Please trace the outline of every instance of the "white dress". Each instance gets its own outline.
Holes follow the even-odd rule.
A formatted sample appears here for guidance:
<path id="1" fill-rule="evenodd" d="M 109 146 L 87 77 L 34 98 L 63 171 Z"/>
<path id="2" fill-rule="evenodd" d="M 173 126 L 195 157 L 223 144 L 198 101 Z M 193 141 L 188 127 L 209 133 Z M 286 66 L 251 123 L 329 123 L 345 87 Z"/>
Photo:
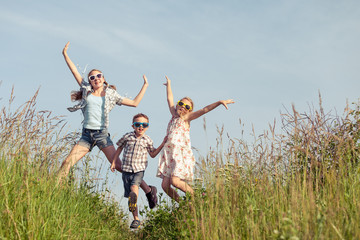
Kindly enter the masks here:
<path id="1" fill-rule="evenodd" d="M 190 128 L 186 126 L 185 121 L 179 117 L 172 117 L 168 125 L 167 131 L 168 139 L 162 150 L 160 154 L 157 173 L 157 177 L 163 178 L 164 176 L 169 177 L 176 176 L 183 180 L 189 181 L 193 181 L 193 171 L 195 163 L 195 159 L 193 153 L 191 149 L 190 132 Z"/>

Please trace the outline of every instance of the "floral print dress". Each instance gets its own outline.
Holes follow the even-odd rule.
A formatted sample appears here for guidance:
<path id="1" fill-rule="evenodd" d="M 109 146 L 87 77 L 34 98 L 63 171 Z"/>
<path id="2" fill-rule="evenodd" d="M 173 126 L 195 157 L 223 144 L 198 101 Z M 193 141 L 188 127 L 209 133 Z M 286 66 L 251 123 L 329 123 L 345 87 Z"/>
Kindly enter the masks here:
<path id="1" fill-rule="evenodd" d="M 164 176 L 169 177 L 176 176 L 183 180 L 189 181 L 193 181 L 193 171 L 195 163 L 195 159 L 193 153 L 191 149 L 190 134 L 190 128 L 186 126 L 185 121 L 179 117 L 172 117 L 168 125 L 167 131 L 168 139 L 162 150 L 160 154 L 157 173 L 157 177 L 163 178 Z"/>

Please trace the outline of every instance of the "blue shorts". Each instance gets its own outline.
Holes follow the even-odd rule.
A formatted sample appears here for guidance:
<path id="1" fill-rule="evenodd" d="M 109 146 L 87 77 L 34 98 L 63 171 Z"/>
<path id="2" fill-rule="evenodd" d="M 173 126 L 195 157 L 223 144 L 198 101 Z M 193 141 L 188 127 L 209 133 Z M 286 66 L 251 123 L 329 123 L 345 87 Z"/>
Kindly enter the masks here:
<path id="1" fill-rule="evenodd" d="M 98 146 L 101 151 L 104 148 L 109 146 L 113 146 L 113 143 L 111 139 L 107 129 L 99 130 L 95 130 L 87 129 L 83 128 L 81 137 L 77 144 L 88 148 L 90 152 L 94 146 Z"/>
<path id="2" fill-rule="evenodd" d="M 140 186 L 144 176 L 144 171 L 142 171 L 134 173 L 130 172 L 122 172 L 122 176 L 124 187 L 124 197 L 127 198 L 129 197 L 129 194 L 131 191 L 130 187 L 134 185 Z"/>

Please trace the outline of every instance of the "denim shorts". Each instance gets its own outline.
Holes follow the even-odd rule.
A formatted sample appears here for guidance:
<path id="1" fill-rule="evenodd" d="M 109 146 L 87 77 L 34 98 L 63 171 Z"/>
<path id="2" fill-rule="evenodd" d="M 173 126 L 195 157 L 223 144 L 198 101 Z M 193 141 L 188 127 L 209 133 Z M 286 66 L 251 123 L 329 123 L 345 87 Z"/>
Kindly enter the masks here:
<path id="1" fill-rule="evenodd" d="M 124 197 L 127 198 L 129 197 L 129 194 L 131 191 L 130 187 L 134 185 L 140 186 L 144 176 L 144 171 L 142 171 L 134 173 L 130 172 L 122 172 L 122 176 L 124 187 Z"/>
<path id="2" fill-rule="evenodd" d="M 111 139 L 107 129 L 99 130 L 94 130 L 83 128 L 81 137 L 77 144 L 88 148 L 90 152 L 94 146 L 98 146 L 101 151 L 104 148 L 109 146 L 113 146 L 113 143 Z"/>

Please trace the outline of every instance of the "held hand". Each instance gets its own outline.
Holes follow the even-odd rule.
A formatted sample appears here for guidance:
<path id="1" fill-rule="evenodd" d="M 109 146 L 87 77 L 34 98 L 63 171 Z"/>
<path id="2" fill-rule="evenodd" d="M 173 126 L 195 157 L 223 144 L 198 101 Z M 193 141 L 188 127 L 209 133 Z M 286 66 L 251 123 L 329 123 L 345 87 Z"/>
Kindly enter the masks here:
<path id="1" fill-rule="evenodd" d="M 67 43 L 64 48 L 62 52 L 64 56 L 67 52 L 68 47 L 70 43 L 71 42 L 67 42 Z"/>
<path id="2" fill-rule="evenodd" d="M 165 86 L 169 86 L 171 84 L 171 80 L 166 76 L 165 76 L 167 80 L 166 84 L 165 82 L 164 84 Z"/>
<path id="3" fill-rule="evenodd" d="M 144 75 L 143 74 L 144 84 L 144 85 L 148 85 L 148 81 L 146 76 Z"/>
<path id="4" fill-rule="evenodd" d="M 227 110 L 228 108 L 227 104 L 231 104 L 236 103 L 232 100 L 234 99 L 229 99 L 227 100 L 221 100 L 220 102 L 223 106 L 224 104 L 224 106 Z"/>
<path id="5" fill-rule="evenodd" d="M 110 168 L 112 172 L 114 172 L 116 168 L 115 165 L 116 167 L 115 161 L 113 161 Z"/>

